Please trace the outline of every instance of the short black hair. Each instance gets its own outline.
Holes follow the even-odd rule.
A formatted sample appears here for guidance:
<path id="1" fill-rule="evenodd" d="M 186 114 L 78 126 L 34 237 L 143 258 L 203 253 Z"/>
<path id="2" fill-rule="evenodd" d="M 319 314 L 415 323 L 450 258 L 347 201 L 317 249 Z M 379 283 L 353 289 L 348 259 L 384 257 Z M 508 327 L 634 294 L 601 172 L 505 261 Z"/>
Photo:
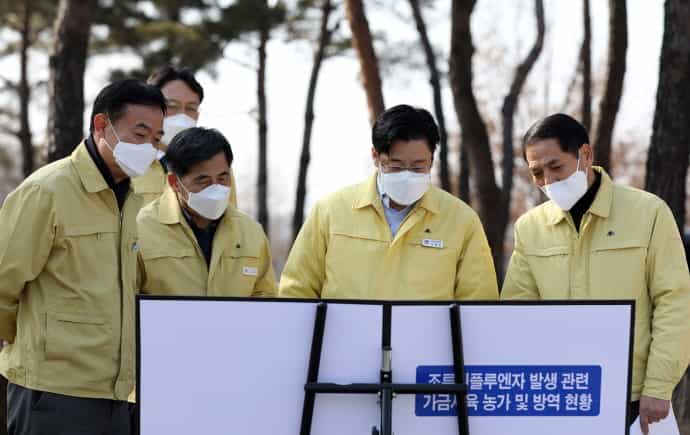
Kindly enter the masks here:
<path id="1" fill-rule="evenodd" d="M 165 65 L 155 70 L 147 79 L 147 83 L 161 89 L 168 83 L 172 81 L 178 80 L 182 81 L 199 96 L 199 102 L 203 101 L 204 95 L 204 91 L 202 86 L 196 79 L 192 70 L 185 68 L 178 69 L 170 65 Z"/>
<path id="2" fill-rule="evenodd" d="M 123 79 L 125 80 L 116 81 L 108 85 L 101 90 L 94 101 L 90 124 L 90 132 L 93 133 L 94 129 L 94 118 L 96 114 L 105 113 L 113 124 L 124 115 L 127 105 L 142 105 L 160 108 L 165 115 L 166 111 L 166 102 L 165 98 L 159 89 L 136 79 Z"/>
<path id="3" fill-rule="evenodd" d="M 582 124 L 572 117 L 566 114 L 561 113 L 557 113 L 548 116 L 538 121 L 530 127 L 524 136 L 522 142 L 523 157 L 526 157 L 526 147 L 531 144 L 539 140 L 553 139 L 557 140 L 562 151 L 577 156 L 579 150 L 583 144 L 589 144 L 589 136 L 587 130 Z"/>
<path id="4" fill-rule="evenodd" d="M 429 149 L 433 155 L 440 139 L 438 127 L 433 117 L 427 110 L 406 105 L 397 105 L 386 110 L 377 117 L 372 129 L 372 142 L 375 149 L 379 154 L 384 153 L 388 153 L 393 142 L 399 140 L 408 141 L 413 140 L 426 139 Z"/>
<path id="5" fill-rule="evenodd" d="M 224 153 L 229 166 L 231 165 L 234 157 L 229 143 L 222 133 L 215 129 L 209 129 L 201 127 L 193 127 L 184 130 L 174 136 L 170 143 L 165 156 L 166 162 L 172 172 L 181 177 L 187 175 L 190 169 L 195 165 L 210 159 L 220 153 Z"/>

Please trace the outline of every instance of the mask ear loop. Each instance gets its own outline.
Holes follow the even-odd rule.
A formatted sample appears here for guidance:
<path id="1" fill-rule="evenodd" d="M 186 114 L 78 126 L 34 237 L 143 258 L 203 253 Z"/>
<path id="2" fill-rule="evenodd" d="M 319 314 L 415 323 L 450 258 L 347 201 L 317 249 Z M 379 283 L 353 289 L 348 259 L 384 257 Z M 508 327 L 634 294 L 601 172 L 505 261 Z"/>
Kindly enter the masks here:
<path id="1" fill-rule="evenodd" d="M 581 158 L 581 155 L 578 151 L 578 156 L 577 167 L 576 171 L 578 171 L 580 170 L 580 166 L 579 166 Z M 586 168 L 583 172 L 587 175 L 587 170 Z"/>
<path id="2" fill-rule="evenodd" d="M 187 193 L 187 198 L 182 197 L 183 200 L 187 207 L 191 208 L 191 206 L 189 206 L 189 201 L 191 198 L 191 193 L 182 182 L 181 180 L 181 176 L 178 174 L 174 174 L 176 175 L 178 187 L 181 187 L 184 192 Z"/>
<path id="3" fill-rule="evenodd" d="M 109 118 L 108 120 L 108 124 L 115 136 L 119 144 L 120 140 L 119 137 L 110 120 Z M 114 146 L 113 148 L 105 137 L 103 137 L 104 141 L 107 145 L 113 154 L 114 152 Z"/>
<path id="4" fill-rule="evenodd" d="M 189 197 L 190 193 L 190 192 L 182 182 L 181 180 L 181 176 L 179 174 L 175 174 L 177 179 L 178 185 L 182 187 L 182 188 Z"/>
<path id="5" fill-rule="evenodd" d="M 111 120 L 108 120 L 109 126 L 110 124 L 111 129 L 116 137 L 116 139 L 119 141 L 117 142 L 121 142 L 119 136 L 114 128 L 114 127 L 110 121 Z"/>
<path id="6" fill-rule="evenodd" d="M 380 160 L 379 159 L 377 166 L 378 171 L 377 178 L 377 185 L 379 192 L 380 195 L 384 195 L 385 191 L 383 181 L 383 174 L 382 164 Z"/>

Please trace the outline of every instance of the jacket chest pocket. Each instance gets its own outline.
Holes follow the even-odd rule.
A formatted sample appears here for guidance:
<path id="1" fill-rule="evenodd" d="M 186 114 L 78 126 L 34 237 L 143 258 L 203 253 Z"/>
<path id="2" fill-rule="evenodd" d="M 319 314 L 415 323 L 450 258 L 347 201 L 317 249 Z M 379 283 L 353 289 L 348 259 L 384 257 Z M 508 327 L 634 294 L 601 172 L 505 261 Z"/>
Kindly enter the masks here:
<path id="1" fill-rule="evenodd" d="M 46 378 L 67 380 L 76 385 L 90 384 L 99 385 L 110 380 L 117 369 L 118 355 L 118 350 L 116 345 L 119 341 L 119 331 L 114 331 L 108 321 L 102 317 L 91 315 L 72 313 L 62 313 L 48 312 L 46 322 L 46 339 L 45 348 L 46 370 Z"/>
<path id="2" fill-rule="evenodd" d="M 570 247 L 565 246 L 536 249 L 525 249 L 525 255 L 540 293 L 543 299 L 567 299 L 570 295 L 570 277 L 571 261 L 572 257 Z"/>
<path id="3" fill-rule="evenodd" d="M 62 278 L 70 284 L 63 288 L 80 289 L 84 291 L 99 293 L 106 297 L 119 287 L 119 282 L 120 238 L 118 230 L 107 224 L 98 224 L 94 225 L 74 225 L 64 228 L 62 236 L 58 242 L 58 246 L 53 257 L 61 272 Z M 90 295 L 91 299 L 95 295 Z"/>
<path id="4" fill-rule="evenodd" d="M 409 243 L 405 252 L 401 253 L 403 260 L 400 272 L 405 277 L 403 288 L 407 294 L 402 296 L 406 299 L 453 299 L 456 279 L 458 258 L 456 250 L 448 246 L 431 243 L 427 241 L 418 240 Z"/>
<path id="5" fill-rule="evenodd" d="M 642 242 L 628 241 L 630 242 L 606 243 L 595 244 L 591 250 L 590 259 L 590 285 L 593 294 L 600 295 L 604 298 L 623 299 L 635 299 L 641 296 L 647 290 L 646 269 L 647 246 Z"/>
<path id="6" fill-rule="evenodd" d="M 251 296 L 254 292 L 255 284 L 261 273 L 260 254 L 257 246 L 256 249 L 244 247 L 223 255 L 220 259 L 221 263 L 219 271 L 216 271 L 213 280 L 215 281 L 220 279 L 220 286 L 214 285 L 209 290 L 209 295 L 216 296 L 227 296 L 246 297 Z"/>
<path id="7" fill-rule="evenodd" d="M 350 233 L 333 233 L 330 237 L 325 260 L 325 282 L 323 296 L 334 297 L 371 298 L 369 286 L 376 274 L 389 273 L 389 271 L 381 270 L 380 266 L 389 246 L 389 242 L 380 240 L 370 236 Z"/>
<path id="8" fill-rule="evenodd" d="M 208 269 L 204 259 L 199 257 L 193 248 L 162 247 L 158 249 L 143 248 L 141 256 L 144 264 L 144 274 L 146 278 L 142 291 L 149 294 L 180 295 L 206 295 Z"/>

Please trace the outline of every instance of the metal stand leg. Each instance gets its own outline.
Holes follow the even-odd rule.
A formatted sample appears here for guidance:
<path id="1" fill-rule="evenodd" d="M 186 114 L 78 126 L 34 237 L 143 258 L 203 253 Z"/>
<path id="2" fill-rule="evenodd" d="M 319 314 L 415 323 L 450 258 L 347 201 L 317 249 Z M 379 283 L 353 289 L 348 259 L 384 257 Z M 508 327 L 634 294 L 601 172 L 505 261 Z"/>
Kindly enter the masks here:
<path id="1" fill-rule="evenodd" d="M 450 318 L 451 332 L 455 380 L 455 384 L 465 384 L 464 358 L 464 351 L 462 339 L 462 325 L 461 321 L 460 308 L 458 304 L 453 304 L 450 309 Z M 466 389 L 460 393 L 456 394 L 457 409 L 458 415 L 458 431 L 459 435 L 470 435 L 468 419 L 468 413 L 466 401 Z"/>
<path id="2" fill-rule="evenodd" d="M 381 435 L 392 435 L 392 410 L 393 392 L 392 388 L 383 388 L 381 392 Z M 392 349 L 389 347 L 383 347 L 382 358 L 381 383 L 384 385 L 392 383 L 392 372 L 391 368 L 392 360 Z"/>
<path id="3" fill-rule="evenodd" d="M 459 435 L 470 435 L 465 397 L 468 387 L 464 382 L 464 362 L 459 305 L 455 304 L 450 307 L 450 321 L 456 379 L 454 384 L 393 384 L 392 367 L 391 324 L 392 307 L 390 303 L 383 304 L 382 358 L 380 384 L 350 384 L 318 383 L 318 376 L 325 324 L 327 305 L 322 302 L 317 308 L 308 377 L 305 386 L 305 397 L 300 435 L 310 435 L 314 404 L 315 394 L 378 394 L 381 414 L 380 428 L 372 427 L 371 435 L 393 435 L 392 418 L 393 400 L 396 394 L 454 394 L 457 398 Z"/>
<path id="4" fill-rule="evenodd" d="M 380 381 L 383 387 L 380 393 L 380 400 L 381 420 L 380 431 L 381 435 L 392 435 L 392 411 L 393 391 L 390 387 L 393 381 L 392 370 L 391 324 L 392 320 L 392 306 L 389 304 L 384 304 L 383 308 L 382 329 L 382 360 Z"/>

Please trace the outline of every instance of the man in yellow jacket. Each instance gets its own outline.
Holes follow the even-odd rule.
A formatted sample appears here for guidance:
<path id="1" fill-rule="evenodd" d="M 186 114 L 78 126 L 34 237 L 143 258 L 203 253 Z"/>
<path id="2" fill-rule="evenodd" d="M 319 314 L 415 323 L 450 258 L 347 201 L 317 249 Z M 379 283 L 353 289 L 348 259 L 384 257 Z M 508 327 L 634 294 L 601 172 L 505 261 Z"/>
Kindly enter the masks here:
<path id="1" fill-rule="evenodd" d="M 167 178 L 169 185 L 161 197 L 142 209 L 137 220 L 140 237 L 141 291 L 150 294 L 211 296 L 271 296 L 277 294 L 269 244 L 261 225 L 229 204 L 230 177 L 233 154 L 229 143 L 217 130 L 194 127 L 177 134 L 171 142 L 166 155 L 169 171 Z"/>
<path id="2" fill-rule="evenodd" d="M 161 196 L 167 183 L 167 169 L 165 153 L 173 137 L 178 133 L 188 128 L 195 127 L 199 117 L 200 106 L 204 96 L 204 89 L 189 69 L 178 69 L 170 65 L 164 65 L 156 70 L 148 79 L 147 83 L 159 88 L 165 97 L 167 104 L 167 110 L 164 122 L 164 135 L 159 144 L 159 153 L 150 170 L 144 176 L 133 179 L 134 191 L 143 197 L 144 206 Z M 233 172 L 230 173 L 231 180 L 230 203 L 235 207 L 237 206 L 236 185 Z"/>
<path id="3" fill-rule="evenodd" d="M 96 98 L 90 125 L 90 135 L 70 156 L 39 169 L 8 196 L 0 212 L 0 339 L 10 342 L 0 352 L 0 372 L 8 381 L 8 433 L 13 434 L 131 434 L 127 399 L 134 386 L 134 304 L 138 246 L 135 220 L 142 200 L 130 190 L 130 177 L 143 174 L 155 158 L 155 145 L 162 135 L 165 99 L 158 89 L 135 80 L 124 80 L 105 87 Z"/>
<path id="4" fill-rule="evenodd" d="M 649 423 L 657 422 L 668 414 L 672 392 L 688 365 L 690 341 L 690 277 L 681 238 L 670 209 L 663 200 L 649 193 L 613 183 L 603 169 L 592 166 L 592 152 L 587 132 L 581 124 L 567 115 L 555 114 L 543 119 L 530 128 L 523 140 L 523 151 L 534 182 L 551 200 L 521 216 L 515 224 L 515 246 L 502 291 L 502 299 L 632 299 L 636 301 L 631 413 L 634 420 L 639 412 L 643 432 L 647 433 Z"/>
<path id="5" fill-rule="evenodd" d="M 379 116 L 373 128 L 372 158 L 377 170 L 365 183 L 341 190 L 316 204 L 302 228 L 290 253 L 280 281 L 280 295 L 286 297 L 379 299 L 387 300 L 441 300 L 474 299 L 495 300 L 498 296 L 495 270 L 486 237 L 477 214 L 467 205 L 450 194 L 430 185 L 430 174 L 434 152 L 439 139 L 437 125 L 427 110 L 401 105 L 390 108 Z"/>

